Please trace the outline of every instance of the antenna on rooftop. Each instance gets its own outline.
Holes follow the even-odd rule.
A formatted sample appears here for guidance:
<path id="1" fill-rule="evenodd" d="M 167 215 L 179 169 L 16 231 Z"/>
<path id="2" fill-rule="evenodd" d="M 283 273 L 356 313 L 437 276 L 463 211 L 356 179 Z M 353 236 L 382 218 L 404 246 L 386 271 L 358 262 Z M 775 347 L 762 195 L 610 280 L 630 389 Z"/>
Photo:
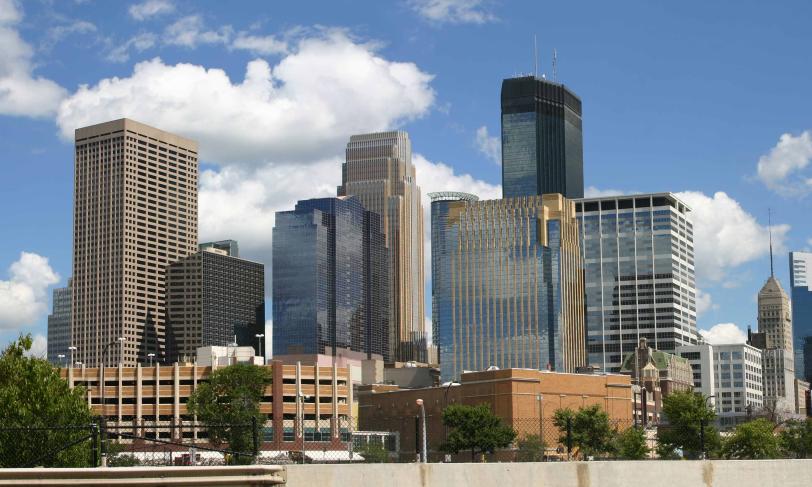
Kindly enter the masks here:
<path id="1" fill-rule="evenodd" d="M 537 37 L 535 33 L 534 36 L 534 77 L 538 77 L 538 60 L 537 41 Z"/>
<path id="2" fill-rule="evenodd" d="M 557 52 L 555 48 L 553 50 L 552 66 L 553 74 L 553 81 L 557 83 Z"/>
<path id="3" fill-rule="evenodd" d="M 769 241 L 770 263 L 771 273 L 771 277 L 774 277 L 773 255 L 772 236 L 771 213 L 771 210 L 772 209 L 768 208 L 768 221 Z"/>

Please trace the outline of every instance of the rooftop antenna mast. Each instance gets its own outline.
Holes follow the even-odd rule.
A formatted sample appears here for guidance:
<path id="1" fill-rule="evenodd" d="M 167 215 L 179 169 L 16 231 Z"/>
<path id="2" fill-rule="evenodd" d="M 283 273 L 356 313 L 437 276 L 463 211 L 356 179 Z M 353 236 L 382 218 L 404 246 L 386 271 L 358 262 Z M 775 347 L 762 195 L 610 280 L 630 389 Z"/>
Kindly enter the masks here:
<path id="1" fill-rule="evenodd" d="M 553 50 L 552 66 L 553 74 L 553 81 L 557 83 L 557 52 L 555 48 Z"/>
<path id="2" fill-rule="evenodd" d="M 534 77 L 538 77 L 538 60 L 537 41 L 537 37 L 535 33 L 534 36 Z"/>
<path id="3" fill-rule="evenodd" d="M 772 238 L 771 212 L 772 210 L 768 207 L 768 222 L 769 240 L 770 262 L 771 273 L 771 277 L 774 277 L 773 253 Z"/>

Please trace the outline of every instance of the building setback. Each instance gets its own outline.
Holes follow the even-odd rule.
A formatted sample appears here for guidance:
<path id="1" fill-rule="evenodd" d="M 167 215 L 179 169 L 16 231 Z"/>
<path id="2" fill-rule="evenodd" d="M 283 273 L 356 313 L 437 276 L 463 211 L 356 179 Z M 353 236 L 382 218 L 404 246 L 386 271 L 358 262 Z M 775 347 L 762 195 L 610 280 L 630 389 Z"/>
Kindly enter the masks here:
<path id="1" fill-rule="evenodd" d="M 618 372 L 622 359 L 636 348 L 640 338 L 646 338 L 651 347 L 672 354 L 678 346 L 697 344 L 693 229 L 687 205 L 669 193 L 581 199 L 576 204 L 580 230 L 580 245 L 585 271 L 587 347 L 589 363 L 610 372 Z"/>
<path id="2" fill-rule="evenodd" d="M 583 144 L 582 137 L 581 100 L 570 90 L 561 84 L 532 76 L 504 79 L 501 90 L 502 169 L 503 197 L 507 198 L 555 193 L 559 193 L 568 198 L 583 198 Z"/>
<path id="3" fill-rule="evenodd" d="M 183 258 L 168 266 L 166 272 L 166 301 L 167 315 L 166 337 L 168 362 L 192 360 L 198 347 L 231 345 L 235 340 L 238 345 L 253 347 L 256 354 L 260 355 L 256 334 L 264 334 L 265 320 L 264 264 L 240 259 L 238 254 L 228 254 L 236 251 L 236 241 L 233 246 L 218 247 L 211 244 L 202 244 L 200 252 Z"/>
<path id="4" fill-rule="evenodd" d="M 365 209 L 356 197 L 339 197 L 298 201 L 294 211 L 277 212 L 273 235 L 273 356 L 322 354 L 335 356 L 347 351 L 390 361 L 388 278 L 387 251 L 379 215 Z"/>
<path id="5" fill-rule="evenodd" d="M 793 343 L 796 378 L 809 382 L 812 381 L 812 252 L 789 252 L 789 259 L 792 316 L 793 338 Z"/>
<path id="6" fill-rule="evenodd" d="M 72 344 L 77 347 L 75 359 L 91 366 L 103 362 L 130 365 L 146 361 L 150 352 L 160 358 L 164 351 L 165 296 L 164 273 L 166 265 L 197 251 L 198 200 L 198 159 L 196 142 L 128 119 L 122 119 L 77 129 L 75 135 L 75 169 L 71 336 Z"/>
<path id="7" fill-rule="evenodd" d="M 389 268 L 388 272 L 390 300 L 389 332 L 391 360 L 427 362 L 426 351 L 424 256 L 424 225 L 420 191 L 411 157 L 411 145 L 407 132 L 393 131 L 352 136 L 346 148 L 346 161 L 342 166 L 342 184 L 337 191 L 338 196 L 356 196 L 366 209 L 380 215 L 382 229 L 388 251 Z"/>
<path id="8" fill-rule="evenodd" d="M 53 307 L 52 314 L 48 315 L 47 344 L 47 360 L 53 364 L 58 365 L 63 365 L 67 363 L 70 358 L 69 348 L 71 345 L 70 322 L 71 304 L 71 285 L 69 280 L 68 286 L 64 288 L 55 288 L 53 291 Z"/>
<path id="9" fill-rule="evenodd" d="M 557 194 L 485 201 L 463 193 L 432 193 L 432 286 L 434 343 L 438 345 L 442 380 L 454 380 L 465 370 L 483 370 L 489 367 L 546 369 L 568 373 L 585 364 L 583 308 L 583 283 L 574 203 Z"/>

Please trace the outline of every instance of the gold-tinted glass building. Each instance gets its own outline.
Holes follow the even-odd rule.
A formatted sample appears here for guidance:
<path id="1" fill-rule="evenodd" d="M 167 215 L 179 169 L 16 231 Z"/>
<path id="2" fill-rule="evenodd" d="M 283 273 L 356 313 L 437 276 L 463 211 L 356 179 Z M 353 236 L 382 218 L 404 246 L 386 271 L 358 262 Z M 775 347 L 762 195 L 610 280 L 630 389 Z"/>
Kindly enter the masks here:
<path id="1" fill-rule="evenodd" d="M 411 160 L 411 147 L 408 133 L 400 131 L 353 135 L 346 147 L 346 161 L 342 166 L 342 184 L 338 189 L 338 196 L 356 196 L 366 209 L 380 215 L 389 253 L 390 305 L 390 350 L 394 361 L 427 361 L 426 352 L 424 269 L 423 214 L 420 189 L 417 185 L 414 166 Z"/>
<path id="2" fill-rule="evenodd" d="M 546 369 L 573 373 L 578 366 L 586 365 L 582 267 L 578 247 L 578 231 L 574 203 L 559 194 L 480 201 L 474 196 L 463 193 L 432 193 L 432 284 L 434 343 L 438 345 L 442 380 L 456 379 L 465 370 L 484 370 L 489 367 Z"/>
<path id="3" fill-rule="evenodd" d="M 77 347 L 74 359 L 87 365 L 96 365 L 103 362 L 133 365 L 138 361 L 146 362 L 148 354 L 154 353 L 157 361 L 162 359 L 165 315 L 164 296 L 164 272 L 167 265 L 197 251 L 198 179 L 197 142 L 127 119 L 121 119 L 78 129 L 75 133 L 75 169 L 71 335 L 72 345 Z"/>

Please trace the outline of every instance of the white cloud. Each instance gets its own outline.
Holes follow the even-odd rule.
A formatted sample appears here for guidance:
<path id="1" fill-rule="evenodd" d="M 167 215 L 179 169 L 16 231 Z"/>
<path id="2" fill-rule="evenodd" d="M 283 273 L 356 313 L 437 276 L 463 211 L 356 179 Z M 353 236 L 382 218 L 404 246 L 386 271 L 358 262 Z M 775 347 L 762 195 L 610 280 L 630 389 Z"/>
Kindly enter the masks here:
<path id="1" fill-rule="evenodd" d="M 46 38 L 42 45 L 43 48 L 48 49 L 66 37 L 73 34 L 85 34 L 95 32 L 97 31 L 96 25 L 90 22 L 82 20 L 70 20 L 63 24 L 52 27 L 48 29 Z"/>
<path id="2" fill-rule="evenodd" d="M 760 157 L 757 166 L 757 176 L 770 189 L 784 195 L 801 195 L 807 193 L 812 187 L 812 179 L 794 174 L 803 170 L 812 160 L 812 133 L 805 131 L 797 136 L 787 133 L 781 135 L 777 144 L 771 149 L 769 153 Z"/>
<path id="3" fill-rule="evenodd" d="M 288 46 L 286 42 L 272 35 L 262 36 L 250 35 L 241 31 L 232 42 L 230 47 L 233 49 L 246 50 L 259 55 L 265 55 L 286 54 L 288 51 Z"/>
<path id="4" fill-rule="evenodd" d="M 496 164 L 501 164 L 501 141 L 500 137 L 490 136 L 486 126 L 482 126 L 477 129 L 476 133 L 475 142 L 478 150 Z"/>
<path id="5" fill-rule="evenodd" d="M 705 292 L 700 289 L 696 289 L 696 313 L 697 317 L 701 316 L 701 315 L 710 310 L 718 309 L 718 305 L 714 304 L 712 298 L 711 294 Z"/>
<path id="6" fill-rule="evenodd" d="M 23 15 L 16 2 L 9 0 L 0 0 L 0 71 L 0 114 L 5 115 L 40 117 L 47 117 L 53 115 L 60 101 L 66 94 L 65 90 L 53 81 L 33 74 L 33 48 L 21 38 L 15 27 L 21 20 Z"/>
<path id="7" fill-rule="evenodd" d="M 142 52 L 155 46 L 157 42 L 157 35 L 150 33 L 141 33 L 132 37 L 122 44 L 114 48 L 107 54 L 106 59 L 113 62 L 125 62 L 129 60 L 130 56 L 130 51 L 134 50 L 138 52 Z"/>
<path id="8" fill-rule="evenodd" d="M 497 20 L 496 16 L 490 12 L 484 0 L 410 0 L 410 4 L 414 11 L 424 18 L 432 22 L 441 23 L 453 23 L 460 24 L 464 23 L 481 24 Z"/>
<path id="9" fill-rule="evenodd" d="M 351 134 L 385 130 L 426 114 L 434 102 L 435 94 L 429 83 L 433 77 L 423 72 L 413 63 L 389 61 L 379 56 L 371 45 L 356 43 L 341 31 L 328 31 L 299 41 L 295 51 L 272 67 L 266 61 L 258 59 L 248 63 L 244 81 L 233 83 L 223 70 L 188 64 L 166 65 L 159 59 L 138 63 L 130 77 L 103 79 L 94 86 L 82 86 L 60 105 L 57 121 L 64 138 L 71 139 L 76 128 L 123 117 L 129 117 L 200 141 L 202 159 L 227 165 L 232 163 L 261 165 L 265 163 L 316 161 L 339 154 Z"/>
<path id="10" fill-rule="evenodd" d="M 594 186 L 589 186 L 585 188 L 584 195 L 587 198 L 595 198 L 615 196 L 619 196 L 627 194 L 633 194 L 636 192 L 629 192 L 621 190 L 613 189 L 600 189 Z"/>
<path id="11" fill-rule="evenodd" d="M 175 45 L 190 48 L 194 48 L 201 44 L 228 44 L 232 35 L 232 28 L 229 26 L 224 26 L 216 30 L 208 30 L 205 25 L 201 15 L 190 15 L 180 19 L 166 28 L 164 34 L 164 43 L 171 45 Z"/>
<path id="12" fill-rule="evenodd" d="M 746 343 L 747 337 L 746 332 L 733 323 L 720 323 L 710 328 L 710 330 L 699 330 L 699 332 L 705 341 L 706 342 L 712 345 L 733 344 Z"/>
<path id="13" fill-rule="evenodd" d="M 700 192 L 688 191 L 676 195 L 690 206 L 694 232 L 694 246 L 696 275 L 699 280 L 706 279 L 717 281 L 723 280 L 728 270 L 767 255 L 769 251 L 768 228 L 759 224 L 755 218 L 744 210 L 739 203 L 724 192 L 717 192 L 711 197 Z M 790 225 L 773 225 L 773 241 L 776 252 L 782 252 Z"/>
<path id="14" fill-rule="evenodd" d="M 59 282 L 59 276 L 50 266 L 47 258 L 32 253 L 22 252 L 19 259 L 9 267 L 9 280 L 0 281 L 0 329 L 14 329 L 33 324 L 37 320 L 46 313 L 48 300 L 46 291 L 48 287 Z"/>
<path id="15" fill-rule="evenodd" d="M 35 334 L 32 339 L 32 345 L 30 349 L 25 355 L 36 358 L 40 358 L 44 359 L 47 358 L 47 339 L 44 335 L 40 334 Z"/>
<path id="16" fill-rule="evenodd" d="M 175 8 L 174 4 L 168 0 L 147 0 L 140 3 L 134 4 L 129 7 L 129 15 L 136 20 L 141 21 L 156 16 L 173 12 Z"/>

